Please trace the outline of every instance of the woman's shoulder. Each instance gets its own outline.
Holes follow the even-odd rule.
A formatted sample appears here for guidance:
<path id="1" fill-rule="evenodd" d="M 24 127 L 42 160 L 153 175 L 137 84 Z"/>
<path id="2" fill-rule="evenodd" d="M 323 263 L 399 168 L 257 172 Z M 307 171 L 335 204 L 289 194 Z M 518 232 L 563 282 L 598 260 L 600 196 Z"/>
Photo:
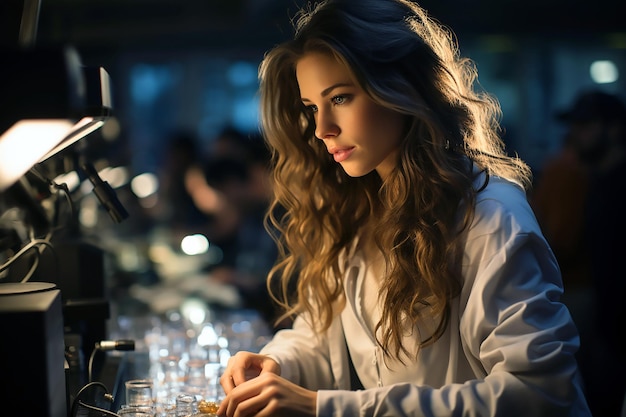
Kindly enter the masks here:
<path id="1" fill-rule="evenodd" d="M 482 174 L 475 180 L 474 187 L 479 190 L 477 197 L 477 202 L 489 200 L 501 200 L 505 201 L 526 200 L 527 198 L 525 191 L 519 184 L 510 180 L 500 177 L 492 175 L 486 177 L 486 174 Z"/>
<path id="2" fill-rule="evenodd" d="M 477 183 L 479 191 L 476 198 L 475 213 L 470 232 L 474 234 L 493 233 L 504 229 L 511 232 L 524 233 L 540 233 L 540 229 L 527 197 L 525 190 L 518 184 L 509 180 L 495 176 L 489 176 L 487 185 L 480 189 L 480 185 L 484 182 L 484 177 L 480 178 Z"/>

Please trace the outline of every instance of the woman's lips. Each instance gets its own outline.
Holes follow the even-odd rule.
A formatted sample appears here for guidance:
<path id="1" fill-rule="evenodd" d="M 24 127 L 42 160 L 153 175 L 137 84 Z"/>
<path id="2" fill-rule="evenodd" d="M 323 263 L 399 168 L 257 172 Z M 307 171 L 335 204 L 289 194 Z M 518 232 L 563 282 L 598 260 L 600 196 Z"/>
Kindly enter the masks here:
<path id="1" fill-rule="evenodd" d="M 354 147 L 349 147 L 351 148 L 340 148 L 330 149 L 329 151 L 333 156 L 334 160 L 338 163 L 339 163 L 346 160 L 352 154 L 355 149 Z"/>

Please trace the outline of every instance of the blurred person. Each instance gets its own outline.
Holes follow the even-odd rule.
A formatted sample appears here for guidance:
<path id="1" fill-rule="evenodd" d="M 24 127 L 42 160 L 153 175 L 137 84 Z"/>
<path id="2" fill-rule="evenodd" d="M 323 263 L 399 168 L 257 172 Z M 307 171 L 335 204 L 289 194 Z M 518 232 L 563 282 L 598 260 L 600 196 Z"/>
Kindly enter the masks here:
<path id="1" fill-rule="evenodd" d="M 543 233 L 554 252 L 560 268 L 565 290 L 562 300 L 569 308 L 579 331 L 581 339 L 581 346 L 577 355 L 586 387 L 589 379 L 593 339 L 594 305 L 595 299 L 590 294 L 592 290 L 591 275 L 591 262 L 585 235 L 586 202 L 588 197 L 590 178 L 590 168 L 581 155 L 578 130 L 573 126 L 565 132 L 560 149 L 554 154 L 548 157 L 536 177 L 534 186 L 529 194 L 531 204 Z M 557 117 L 561 122 L 563 117 Z"/>
<path id="2" fill-rule="evenodd" d="M 582 347 L 578 355 L 591 410 L 594 415 L 618 415 L 626 392 L 626 381 L 623 377 L 626 367 L 616 328 L 622 327 L 626 318 L 624 304 L 618 297 L 626 291 L 626 283 L 620 270 L 622 266 L 621 256 L 626 252 L 624 241 L 626 222 L 624 218 L 626 167 L 626 108 L 621 98 L 616 95 L 597 90 L 579 92 L 569 109 L 557 113 L 557 118 L 567 126 L 563 147 L 557 156 L 548 160 L 534 188 L 531 201 L 541 227 L 554 250 L 561 269 L 566 290 L 564 301 L 570 308 L 580 331 Z"/>
<path id="3" fill-rule="evenodd" d="M 585 209 L 585 241 L 591 265 L 591 294 L 596 298 L 593 302 L 593 359 L 589 367 L 593 372 L 587 385 L 593 412 L 597 415 L 619 415 L 626 390 L 626 358 L 619 329 L 623 329 L 626 322 L 626 305 L 621 297 L 626 293 L 626 275 L 624 271 L 624 256 L 626 252 L 626 107 L 623 100 L 616 95 L 600 92 L 582 94 L 571 110 L 562 115 L 578 133 L 578 140 L 582 158 L 589 168 L 590 180 Z"/>
<path id="4" fill-rule="evenodd" d="M 584 233 L 584 210 L 588 192 L 590 177 L 589 168 L 581 158 L 575 136 L 576 132 L 570 131 L 565 136 L 560 150 L 554 155 L 547 159 L 537 177 L 533 189 L 529 192 L 531 204 L 544 234 L 556 255 L 561 271 L 566 292 L 565 296 L 587 292 L 590 284 L 590 266 L 586 248 Z"/>
<path id="5" fill-rule="evenodd" d="M 591 410 L 594 415 L 618 415 L 626 388 L 626 382 L 621 378 L 626 368 L 615 328 L 619 328 L 626 318 L 622 301 L 616 298 L 626 290 L 625 281 L 618 272 L 621 266 L 621 256 L 626 250 L 623 237 L 626 232 L 626 225 L 623 214 L 624 198 L 623 193 L 626 176 L 626 109 L 621 98 L 616 95 L 597 90 L 579 92 L 569 109 L 559 112 L 557 118 L 568 126 L 561 152 L 547 161 L 531 194 L 531 202 L 543 231 L 554 250 L 561 269 L 566 290 L 564 300 L 571 310 L 580 332 L 582 347 L 578 355 Z M 614 383 L 607 374 L 613 374 Z"/>
<path id="6" fill-rule="evenodd" d="M 161 169 L 158 173 L 159 186 L 157 202 L 155 206 L 147 209 L 148 213 L 152 216 L 157 226 L 166 229 L 175 237 L 181 237 L 191 232 L 196 233 L 204 228 L 206 221 L 206 215 L 197 207 L 193 198 L 186 186 L 187 176 L 190 171 L 203 164 L 203 157 L 196 137 L 191 133 L 185 130 L 178 130 L 169 134 L 159 165 Z"/>
<path id="7" fill-rule="evenodd" d="M 188 187 L 191 191 L 198 207 L 212 219 L 210 240 L 222 249 L 223 259 L 209 270 L 212 279 L 235 286 L 239 291 L 247 307 L 258 311 L 271 324 L 276 318 L 275 305 L 268 294 L 264 279 L 277 258 L 277 247 L 265 227 L 264 220 L 265 213 L 269 205 L 270 192 L 269 165 L 269 153 L 261 137 L 253 135 L 245 135 L 231 128 L 227 128 L 216 138 L 210 151 L 210 157 L 202 172 L 193 172 L 188 179 Z"/>
<path id="8" fill-rule="evenodd" d="M 272 153 L 273 200 L 270 209 L 278 205 L 284 211 L 269 217 L 277 231 L 280 257 L 267 280 L 278 281 L 286 316 L 296 316 L 293 327 L 279 331 L 259 354 L 241 351 L 232 356 L 220 380 L 226 394 L 217 414 L 221 416 L 516 416 L 589 416 L 575 356 L 580 338 L 567 307 L 559 300 L 563 290 L 559 267 L 526 199 L 531 180 L 530 168 L 521 160 L 505 153 L 499 130 L 500 107 L 493 96 L 473 90 L 477 72 L 472 62 L 460 56 L 451 32 L 415 3 L 403 0 L 329 0 L 303 9 L 297 17 L 295 38 L 268 51 L 259 69 L 262 131 Z M 294 274 L 297 279 L 297 296 L 292 299 L 289 290 Z"/>

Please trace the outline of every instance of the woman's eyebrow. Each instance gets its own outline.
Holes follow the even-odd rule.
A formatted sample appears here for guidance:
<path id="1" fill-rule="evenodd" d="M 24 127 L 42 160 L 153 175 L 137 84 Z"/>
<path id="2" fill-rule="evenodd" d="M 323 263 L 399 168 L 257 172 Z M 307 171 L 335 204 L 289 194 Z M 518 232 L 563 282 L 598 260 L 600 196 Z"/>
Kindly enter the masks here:
<path id="1" fill-rule="evenodd" d="M 325 89 L 321 92 L 321 96 L 324 97 L 328 96 L 334 89 L 341 87 L 350 87 L 354 85 L 351 83 L 345 82 L 341 82 L 339 83 L 333 84 L 333 85 Z M 312 101 L 304 97 L 300 99 L 304 102 L 305 101 Z"/>

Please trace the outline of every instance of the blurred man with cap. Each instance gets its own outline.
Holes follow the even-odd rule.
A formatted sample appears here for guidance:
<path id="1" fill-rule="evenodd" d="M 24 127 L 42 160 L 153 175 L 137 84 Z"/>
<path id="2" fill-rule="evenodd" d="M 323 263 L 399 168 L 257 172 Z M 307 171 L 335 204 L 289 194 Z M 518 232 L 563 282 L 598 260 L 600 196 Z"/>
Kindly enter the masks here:
<path id="1" fill-rule="evenodd" d="M 615 162 L 623 158 L 626 135 L 624 128 L 626 121 L 626 107 L 623 101 L 616 95 L 601 91 L 592 90 L 579 95 L 570 109 L 558 113 L 557 118 L 561 121 L 569 124 L 570 128 L 569 134 L 584 161 L 591 164 L 599 163 L 603 166 L 597 168 L 607 168 Z"/>
<path id="2" fill-rule="evenodd" d="M 619 415 L 626 391 L 626 362 L 619 340 L 626 320 L 624 296 L 626 292 L 626 212 L 626 106 L 619 96 L 598 90 L 593 90 L 580 93 L 569 108 L 556 114 L 557 119 L 568 126 L 562 150 L 559 155 L 548 160 L 540 174 L 531 198 L 538 220 L 554 250 L 562 270 L 567 299 L 581 336 L 580 364 L 586 383 L 588 399 L 593 415 L 602 416 Z"/>

